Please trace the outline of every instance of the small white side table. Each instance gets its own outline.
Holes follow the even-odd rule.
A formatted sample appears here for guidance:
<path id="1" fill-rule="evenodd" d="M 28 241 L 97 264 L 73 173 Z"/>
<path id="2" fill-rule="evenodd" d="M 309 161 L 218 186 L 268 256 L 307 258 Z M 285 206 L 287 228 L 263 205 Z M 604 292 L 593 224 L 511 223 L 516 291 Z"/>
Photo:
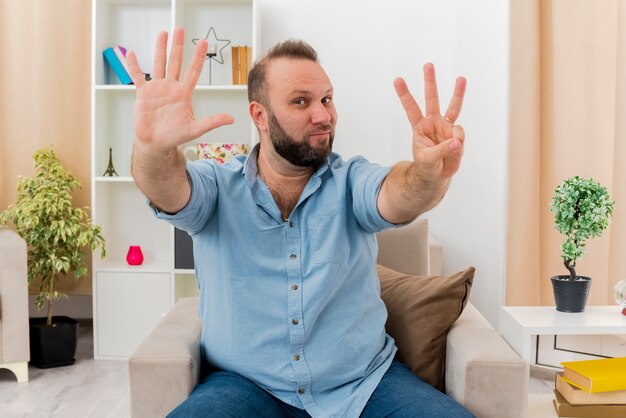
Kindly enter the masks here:
<path id="1" fill-rule="evenodd" d="M 530 365 L 535 364 L 535 349 L 536 337 L 540 335 L 595 335 L 626 334 L 626 316 L 622 315 L 618 306 L 587 306 L 584 313 L 565 313 L 557 311 L 554 306 L 545 307 L 529 306 L 501 307 L 499 322 L 499 332 L 512 348 Z M 557 417 L 552 404 L 553 395 L 530 395 L 528 402 L 528 418 Z"/>
<path id="2" fill-rule="evenodd" d="M 518 306 L 502 307 L 499 320 L 499 331 L 502 336 L 521 357 L 530 364 L 534 364 L 533 353 L 533 343 L 537 335 L 599 335 L 626 334 L 626 316 L 622 315 L 618 306 L 587 306 L 584 312 L 578 313 L 565 313 L 557 311 L 554 306 Z"/>

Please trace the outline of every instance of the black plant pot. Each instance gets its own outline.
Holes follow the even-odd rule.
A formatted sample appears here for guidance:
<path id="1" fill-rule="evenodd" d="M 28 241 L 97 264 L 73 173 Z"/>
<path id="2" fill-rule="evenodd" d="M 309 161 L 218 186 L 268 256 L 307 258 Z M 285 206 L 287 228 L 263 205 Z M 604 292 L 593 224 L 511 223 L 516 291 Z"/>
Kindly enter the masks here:
<path id="1" fill-rule="evenodd" d="M 552 276 L 551 279 L 557 311 L 571 313 L 584 312 L 591 284 L 591 278 L 584 276 L 576 276 L 576 280 L 572 281 L 569 280 L 569 275 Z"/>
<path id="2" fill-rule="evenodd" d="M 52 316 L 53 327 L 46 326 L 47 318 L 30 318 L 30 363 L 35 366 L 43 369 L 70 365 L 74 363 L 77 344 L 78 328 L 78 322 L 71 318 L 63 316 Z"/>

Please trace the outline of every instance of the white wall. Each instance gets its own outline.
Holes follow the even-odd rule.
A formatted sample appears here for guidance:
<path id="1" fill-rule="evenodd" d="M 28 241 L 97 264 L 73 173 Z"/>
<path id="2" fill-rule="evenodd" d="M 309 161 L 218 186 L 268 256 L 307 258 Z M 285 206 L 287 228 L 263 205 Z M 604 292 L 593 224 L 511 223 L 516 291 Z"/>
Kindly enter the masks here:
<path id="1" fill-rule="evenodd" d="M 261 0 L 262 46 L 264 50 L 277 42 L 290 38 L 303 38 L 315 48 L 334 86 L 339 121 L 334 149 L 345 158 L 360 154 L 375 162 L 388 165 L 400 160 L 411 159 L 411 131 L 392 85 L 395 76 L 405 77 L 419 103 L 423 104 L 423 86 L 422 67 L 425 62 L 435 62 L 442 110 L 447 106 L 457 74 L 467 77 L 468 85 L 463 111 L 459 120 L 466 132 L 466 148 L 463 164 L 443 202 L 428 214 L 433 234 L 444 244 L 444 272 L 452 273 L 473 264 L 477 269 L 471 299 L 492 324 L 497 325 L 497 312 L 503 301 L 505 264 L 507 169 L 509 14 L 508 2 L 500 0 L 400 0 L 396 1 L 348 0 Z"/>

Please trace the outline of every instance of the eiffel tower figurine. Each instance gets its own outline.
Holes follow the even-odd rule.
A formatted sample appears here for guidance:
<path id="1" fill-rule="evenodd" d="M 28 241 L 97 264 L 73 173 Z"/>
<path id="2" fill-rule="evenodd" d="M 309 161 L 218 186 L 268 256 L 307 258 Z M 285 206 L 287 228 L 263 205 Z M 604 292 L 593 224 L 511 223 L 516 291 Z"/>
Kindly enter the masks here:
<path id="1" fill-rule="evenodd" d="M 112 148 L 110 148 L 109 153 L 109 159 L 108 166 L 103 176 L 111 176 L 109 177 L 115 176 L 119 176 L 115 169 L 113 165 L 112 158 Z"/>

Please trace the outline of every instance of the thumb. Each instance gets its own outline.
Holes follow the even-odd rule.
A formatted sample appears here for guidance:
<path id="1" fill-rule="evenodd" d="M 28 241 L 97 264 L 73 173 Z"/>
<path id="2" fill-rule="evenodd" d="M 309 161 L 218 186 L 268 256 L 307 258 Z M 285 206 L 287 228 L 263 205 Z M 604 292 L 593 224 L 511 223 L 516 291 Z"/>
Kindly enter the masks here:
<path id="1" fill-rule="evenodd" d="M 465 133 L 463 127 L 460 125 L 454 125 L 452 128 L 452 137 L 457 139 L 462 143 L 460 144 L 464 144 L 465 138 Z"/>
<path id="2" fill-rule="evenodd" d="M 225 125 L 230 125 L 234 123 L 234 118 L 229 114 L 216 114 L 196 121 L 191 125 L 189 129 L 191 137 L 196 138 L 202 135 L 207 132 Z"/>
<path id="3" fill-rule="evenodd" d="M 427 166 L 436 164 L 439 161 L 461 152 L 462 148 L 462 141 L 458 138 L 452 137 L 435 146 L 422 148 L 416 159 L 419 159 L 419 162 Z"/>

